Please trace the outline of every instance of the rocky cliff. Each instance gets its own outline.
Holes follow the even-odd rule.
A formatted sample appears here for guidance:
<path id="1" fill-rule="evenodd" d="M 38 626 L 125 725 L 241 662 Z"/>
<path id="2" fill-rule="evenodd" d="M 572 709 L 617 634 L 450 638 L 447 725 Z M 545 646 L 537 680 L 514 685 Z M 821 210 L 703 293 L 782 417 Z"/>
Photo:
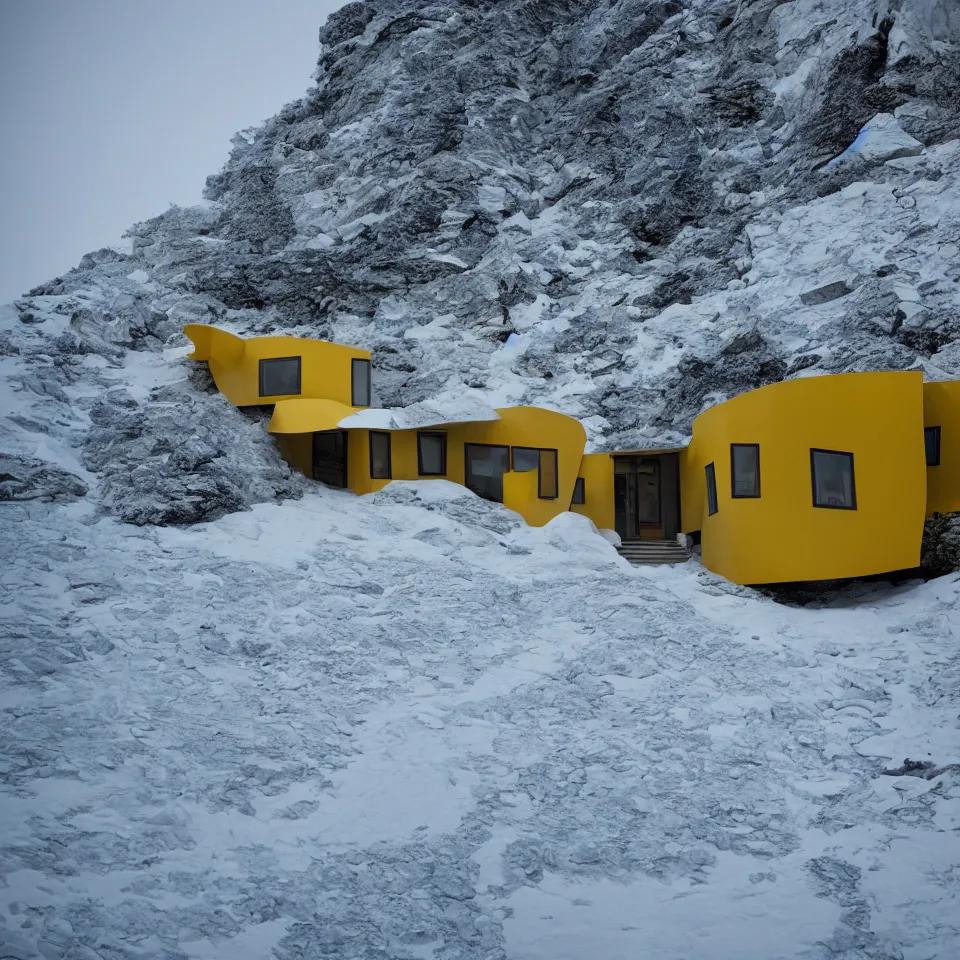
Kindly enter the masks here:
<path id="1" fill-rule="evenodd" d="M 18 319 L 6 324 L 0 354 L 20 354 L 15 378 L 24 406 L 4 432 L 14 454 L 39 424 L 82 452 L 79 465 L 94 473 L 140 466 L 142 478 L 107 498 L 133 520 L 200 518 L 255 498 L 297 490 L 268 444 L 234 442 L 242 417 L 211 412 L 214 400 L 184 386 L 180 328 L 187 321 L 212 322 L 245 334 L 284 332 L 329 338 L 374 349 L 376 399 L 389 406 L 479 392 L 490 402 L 546 404 L 584 419 L 595 449 L 679 440 L 703 406 L 761 384 L 812 373 L 920 367 L 933 379 L 960 376 L 960 13 L 952 0 L 753 0 L 461 0 L 444 4 L 380 0 L 345 5 L 322 29 L 315 87 L 260 128 L 239 133 L 226 166 L 207 181 L 205 204 L 169 212 L 131 228 L 127 252 L 105 248 L 15 303 Z M 191 455 L 171 459 L 167 412 L 173 398 L 192 427 Z M 132 397 L 120 372 L 131 364 L 157 365 L 157 391 Z M 178 365 L 179 385 L 160 369 Z"/>

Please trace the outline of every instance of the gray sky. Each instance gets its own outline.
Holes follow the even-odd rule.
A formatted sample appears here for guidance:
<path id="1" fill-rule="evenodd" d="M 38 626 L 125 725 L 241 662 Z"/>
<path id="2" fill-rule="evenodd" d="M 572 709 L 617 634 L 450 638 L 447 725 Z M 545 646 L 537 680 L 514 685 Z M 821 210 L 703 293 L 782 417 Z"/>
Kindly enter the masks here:
<path id="1" fill-rule="evenodd" d="M 316 65 L 319 27 L 341 0 L 0 0 L 0 230 L 0 304 L 8 302 L 31 287 L 71 269 L 85 252 L 118 242 L 126 227 L 164 211 L 171 202 L 186 205 L 199 201 L 205 177 L 219 170 L 227 157 L 234 132 L 260 123 L 307 90 Z"/>

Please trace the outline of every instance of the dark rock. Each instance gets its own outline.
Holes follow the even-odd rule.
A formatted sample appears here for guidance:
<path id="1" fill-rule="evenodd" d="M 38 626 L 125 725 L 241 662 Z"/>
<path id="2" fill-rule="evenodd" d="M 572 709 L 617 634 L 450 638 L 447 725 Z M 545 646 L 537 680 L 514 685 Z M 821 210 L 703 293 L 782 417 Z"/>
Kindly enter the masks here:
<path id="1" fill-rule="evenodd" d="M 844 281 L 837 281 L 806 292 L 800 295 L 801 301 L 806 305 L 819 305 L 850 294 L 854 290 Z"/>
<path id="2" fill-rule="evenodd" d="M 925 520 L 921 554 L 921 568 L 927 576 L 938 576 L 960 570 L 960 513 L 941 514 L 937 513 Z"/>
<path id="3" fill-rule="evenodd" d="M 68 471 L 38 459 L 8 454 L 0 454 L 0 501 L 40 500 L 46 502 L 71 502 L 85 496 L 88 490 L 87 485 L 78 477 Z"/>

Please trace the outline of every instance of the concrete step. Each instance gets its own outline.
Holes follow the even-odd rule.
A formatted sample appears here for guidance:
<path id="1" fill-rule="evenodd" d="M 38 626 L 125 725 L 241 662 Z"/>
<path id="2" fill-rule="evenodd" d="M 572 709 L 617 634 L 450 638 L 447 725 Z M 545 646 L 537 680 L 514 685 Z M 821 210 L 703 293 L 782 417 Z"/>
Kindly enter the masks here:
<path id="1" fill-rule="evenodd" d="M 683 563 L 689 559 L 689 552 L 676 541 L 658 540 L 633 540 L 623 542 L 617 551 L 629 562 L 635 565 L 643 565 L 669 563 Z"/>

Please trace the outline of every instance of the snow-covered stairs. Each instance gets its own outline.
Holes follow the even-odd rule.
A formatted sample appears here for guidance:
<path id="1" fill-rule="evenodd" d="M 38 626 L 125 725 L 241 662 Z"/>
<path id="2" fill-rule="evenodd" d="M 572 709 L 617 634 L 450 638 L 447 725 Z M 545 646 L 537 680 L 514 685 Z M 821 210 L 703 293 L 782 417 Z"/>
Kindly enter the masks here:
<path id="1" fill-rule="evenodd" d="M 633 564 L 640 565 L 686 562 L 689 558 L 689 552 L 678 542 L 674 540 L 624 540 L 618 549 L 619 554 Z"/>

